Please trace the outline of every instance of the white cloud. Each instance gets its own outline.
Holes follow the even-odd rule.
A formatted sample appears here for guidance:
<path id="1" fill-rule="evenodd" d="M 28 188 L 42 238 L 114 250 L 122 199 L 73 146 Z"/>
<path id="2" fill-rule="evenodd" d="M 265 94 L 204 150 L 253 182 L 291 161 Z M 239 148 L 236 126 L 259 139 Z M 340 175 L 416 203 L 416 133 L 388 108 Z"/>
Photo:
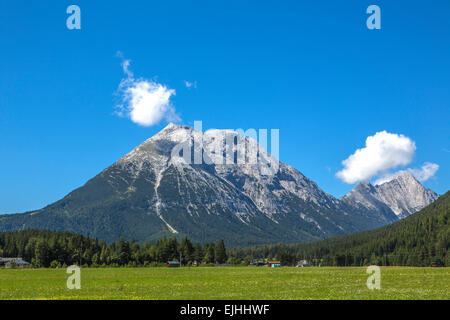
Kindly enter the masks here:
<path id="1" fill-rule="evenodd" d="M 132 72 L 131 72 L 129 68 L 131 63 L 131 60 L 127 59 L 125 59 L 123 53 L 120 51 L 118 51 L 116 55 L 122 60 L 121 64 L 123 71 L 128 77 L 129 78 L 133 78 L 134 76 Z"/>
<path id="2" fill-rule="evenodd" d="M 170 100 L 176 93 L 175 89 L 170 89 L 166 86 L 151 80 L 141 78 L 135 79 L 133 74 L 130 70 L 130 60 L 124 58 L 122 53 L 118 52 L 118 56 L 122 59 L 122 68 L 127 77 L 121 81 L 118 91 L 122 96 L 122 104 L 119 105 L 117 114 L 128 117 L 135 123 L 144 126 L 150 126 L 158 124 L 163 119 L 170 121 L 180 121 L 179 116 L 175 113 L 175 109 Z"/>
<path id="3" fill-rule="evenodd" d="M 429 179 L 435 175 L 439 168 L 439 165 L 434 163 L 427 162 L 419 169 L 408 169 L 408 170 L 418 181 L 423 182 Z"/>
<path id="4" fill-rule="evenodd" d="M 122 67 L 125 74 L 126 74 L 130 77 L 133 77 L 133 73 L 129 70 L 129 68 L 131 61 L 129 60 L 124 60 L 122 63 Z"/>
<path id="5" fill-rule="evenodd" d="M 192 88 L 197 88 L 197 83 L 195 80 L 194 82 L 184 81 L 184 83 L 186 87 L 187 88 L 189 88 L 194 87 Z"/>
<path id="6" fill-rule="evenodd" d="M 380 175 L 385 175 L 391 169 L 400 166 L 404 166 L 408 164 L 412 161 L 416 148 L 414 141 L 403 135 L 389 133 L 385 131 L 381 131 L 372 136 L 367 137 L 365 147 L 357 150 L 343 162 L 344 168 L 335 175 L 345 182 L 350 184 L 360 181 L 366 181 L 375 176 Z"/>

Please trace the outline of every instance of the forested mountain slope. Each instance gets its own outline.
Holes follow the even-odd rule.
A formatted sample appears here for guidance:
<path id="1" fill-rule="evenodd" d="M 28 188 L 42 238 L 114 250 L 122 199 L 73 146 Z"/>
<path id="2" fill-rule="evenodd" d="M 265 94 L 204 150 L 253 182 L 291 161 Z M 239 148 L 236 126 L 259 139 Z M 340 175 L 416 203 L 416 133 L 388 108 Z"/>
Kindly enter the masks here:
<path id="1" fill-rule="evenodd" d="M 305 259 L 312 260 L 323 265 L 337 265 L 342 266 L 375 264 L 382 265 L 395 265 L 428 266 L 435 262 L 441 265 L 450 266 L 450 258 L 448 253 L 450 245 L 450 228 L 449 224 L 450 214 L 450 191 L 424 209 L 404 219 L 387 226 L 374 230 L 329 239 L 308 244 L 279 244 L 233 249 L 230 253 L 241 258 L 250 257 L 275 257 L 284 254 L 293 259 Z"/>

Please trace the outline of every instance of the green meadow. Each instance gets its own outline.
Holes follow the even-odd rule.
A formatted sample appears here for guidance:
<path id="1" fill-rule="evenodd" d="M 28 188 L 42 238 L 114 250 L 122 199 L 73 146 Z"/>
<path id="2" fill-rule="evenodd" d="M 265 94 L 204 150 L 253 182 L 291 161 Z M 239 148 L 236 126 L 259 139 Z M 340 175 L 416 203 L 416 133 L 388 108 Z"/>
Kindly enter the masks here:
<path id="1" fill-rule="evenodd" d="M 206 300 L 211 299 L 246 299 L 250 300 L 263 299 L 405 299 L 450 299 L 450 268 L 381 267 L 381 290 L 369 290 L 365 284 L 369 276 L 364 268 L 357 267 L 339 268 L 281 268 L 253 267 L 199 267 L 174 269 L 164 268 L 87 268 L 81 270 L 81 290 L 67 290 L 66 281 L 69 276 L 64 269 L 0 269 L 0 299 L 149 299 L 153 300 L 170 299 Z"/>

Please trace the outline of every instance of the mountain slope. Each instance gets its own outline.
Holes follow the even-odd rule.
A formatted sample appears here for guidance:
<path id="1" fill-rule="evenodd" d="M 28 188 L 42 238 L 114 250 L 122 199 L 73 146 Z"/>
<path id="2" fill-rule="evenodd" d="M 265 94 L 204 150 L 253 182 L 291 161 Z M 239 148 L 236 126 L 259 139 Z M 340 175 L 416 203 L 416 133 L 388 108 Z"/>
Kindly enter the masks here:
<path id="1" fill-rule="evenodd" d="M 203 133 L 186 126 L 170 124 L 160 132 L 140 145 L 89 181 L 60 200 L 38 211 L 22 214 L 0 216 L 0 231 L 36 229 L 67 230 L 113 242 L 122 237 L 144 241 L 156 240 L 164 236 L 187 236 L 195 241 L 213 241 L 224 238 L 229 245 L 245 245 L 262 243 L 311 241 L 378 227 L 397 220 L 391 210 L 379 210 L 354 201 L 339 200 L 324 192 L 312 181 L 292 167 L 274 159 L 252 139 L 241 136 L 230 130 L 214 130 Z M 213 161 L 230 150 L 225 141 L 232 141 L 228 162 L 224 163 Z M 199 163 L 194 160 L 197 154 L 203 155 L 204 161 Z M 275 175 L 267 172 L 277 167 Z M 174 151 L 178 146 L 182 146 L 178 153 Z"/>
<path id="2" fill-rule="evenodd" d="M 399 221 L 378 229 L 329 239 L 307 244 L 274 245 L 243 248 L 235 248 L 228 254 L 243 258 L 250 255 L 254 257 L 274 257 L 285 251 L 299 259 L 311 259 L 324 265 L 357 266 L 374 264 L 379 265 L 394 265 L 429 266 L 434 262 L 440 265 L 450 266 L 450 191 L 420 211 Z"/>

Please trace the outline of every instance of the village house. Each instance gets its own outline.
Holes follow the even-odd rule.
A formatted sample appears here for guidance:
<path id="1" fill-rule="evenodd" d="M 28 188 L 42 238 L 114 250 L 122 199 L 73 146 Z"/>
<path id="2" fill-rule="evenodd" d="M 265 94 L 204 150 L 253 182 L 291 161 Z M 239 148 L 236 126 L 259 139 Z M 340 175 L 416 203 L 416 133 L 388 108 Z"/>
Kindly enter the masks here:
<path id="1" fill-rule="evenodd" d="M 279 261 L 269 261 L 268 263 L 268 267 L 271 268 L 276 268 L 281 267 L 281 262 Z"/>
<path id="2" fill-rule="evenodd" d="M 26 261 L 21 258 L 0 258 L 0 267 L 3 266 L 6 268 L 17 267 L 21 268 L 25 267 L 30 266 L 30 263 Z"/>
<path id="3" fill-rule="evenodd" d="M 177 261 L 169 261 L 167 266 L 170 268 L 176 268 L 180 267 L 180 263 Z"/>

